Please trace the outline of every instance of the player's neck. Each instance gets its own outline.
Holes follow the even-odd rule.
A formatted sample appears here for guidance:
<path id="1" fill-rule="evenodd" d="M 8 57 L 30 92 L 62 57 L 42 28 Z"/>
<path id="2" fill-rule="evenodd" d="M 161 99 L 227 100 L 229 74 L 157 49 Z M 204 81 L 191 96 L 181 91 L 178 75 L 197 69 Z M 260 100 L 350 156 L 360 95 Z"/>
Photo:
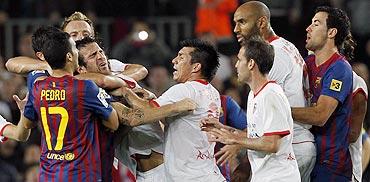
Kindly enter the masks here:
<path id="1" fill-rule="evenodd" d="M 70 72 L 66 70 L 62 69 L 57 69 L 53 70 L 53 72 L 51 76 L 56 77 L 62 77 L 68 75 L 73 76 L 73 73 Z"/>
<path id="2" fill-rule="evenodd" d="M 264 40 L 267 41 L 269 40 L 273 37 L 277 36 L 274 32 L 272 28 L 273 27 L 269 27 L 263 34 L 264 35 L 262 35 Z"/>
<path id="3" fill-rule="evenodd" d="M 192 74 L 187 81 L 204 80 L 203 81 L 209 82 L 204 78 L 204 77 L 199 74 Z"/>
<path id="4" fill-rule="evenodd" d="M 264 85 L 269 81 L 266 76 L 267 75 L 263 75 L 259 73 L 259 74 L 254 76 L 248 84 L 253 92 L 254 93 L 255 93 L 259 92 Z"/>
<path id="5" fill-rule="evenodd" d="M 324 47 L 318 50 L 314 51 L 315 57 L 315 62 L 317 66 L 319 66 L 326 62 L 334 53 L 338 52 L 338 50 L 336 46 L 330 46 L 326 44 Z"/>

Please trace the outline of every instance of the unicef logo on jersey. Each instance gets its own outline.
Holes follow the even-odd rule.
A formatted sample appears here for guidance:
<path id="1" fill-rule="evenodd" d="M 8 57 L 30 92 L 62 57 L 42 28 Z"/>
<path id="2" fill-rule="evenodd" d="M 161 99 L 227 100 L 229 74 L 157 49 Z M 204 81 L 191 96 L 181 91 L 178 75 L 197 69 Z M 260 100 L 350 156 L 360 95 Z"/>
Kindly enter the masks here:
<path id="1" fill-rule="evenodd" d="M 62 161 L 64 160 L 71 161 L 75 158 L 75 154 L 71 153 L 60 154 L 52 153 L 47 153 L 47 158 L 53 160 L 58 160 Z"/>

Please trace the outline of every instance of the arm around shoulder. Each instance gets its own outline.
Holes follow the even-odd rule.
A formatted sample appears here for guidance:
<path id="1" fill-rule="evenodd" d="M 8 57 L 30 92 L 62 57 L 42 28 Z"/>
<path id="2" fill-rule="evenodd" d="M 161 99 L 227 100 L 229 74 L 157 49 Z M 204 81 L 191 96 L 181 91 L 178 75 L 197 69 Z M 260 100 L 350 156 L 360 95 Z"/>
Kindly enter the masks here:
<path id="1" fill-rule="evenodd" d="M 8 71 L 11 72 L 21 74 L 26 74 L 31 71 L 36 70 L 47 70 L 50 74 L 51 72 L 51 68 L 46 61 L 43 61 L 28 57 L 23 56 L 19 56 L 19 57 L 10 58 L 6 63 L 5 65 Z"/>
<path id="2" fill-rule="evenodd" d="M 338 101 L 334 98 L 329 96 L 323 95 L 321 95 L 318 100 L 315 106 L 310 107 L 292 108 L 292 116 L 295 121 L 298 121 L 302 123 L 309 124 L 317 126 L 323 126 L 334 112 L 338 105 Z"/>

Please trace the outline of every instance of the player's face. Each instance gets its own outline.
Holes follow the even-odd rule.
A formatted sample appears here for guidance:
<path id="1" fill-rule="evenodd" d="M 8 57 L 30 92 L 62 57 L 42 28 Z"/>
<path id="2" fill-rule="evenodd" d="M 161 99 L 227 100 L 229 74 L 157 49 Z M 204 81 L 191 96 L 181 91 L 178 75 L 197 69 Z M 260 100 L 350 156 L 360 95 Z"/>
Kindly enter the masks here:
<path id="1" fill-rule="evenodd" d="M 238 42 L 240 43 L 244 41 L 249 39 L 251 37 L 258 34 L 259 32 L 256 22 L 257 22 L 257 19 L 255 15 L 251 13 L 253 12 L 252 11 L 248 11 L 248 9 L 244 8 L 238 8 L 234 15 L 234 24 L 235 22 L 234 32 L 236 35 Z"/>
<path id="2" fill-rule="evenodd" d="M 100 47 L 97 43 L 93 42 L 93 43 L 88 44 L 87 43 L 85 47 L 81 47 L 79 52 L 83 59 L 86 64 L 86 68 L 87 72 L 91 72 L 100 73 L 108 75 L 111 72 L 109 66 L 105 53 Z"/>
<path id="3" fill-rule="evenodd" d="M 189 80 L 191 76 L 193 67 L 192 66 L 190 53 L 194 50 L 194 48 L 188 47 L 183 47 L 178 53 L 178 54 L 172 61 L 174 70 L 176 70 L 173 73 L 173 78 L 176 82 L 181 83 L 183 83 Z"/>
<path id="4" fill-rule="evenodd" d="M 325 12 L 319 12 L 315 14 L 316 15 L 312 18 L 312 22 L 306 29 L 307 33 L 306 42 L 306 49 L 313 51 L 319 50 L 324 46 L 328 39 L 328 31 L 326 23 L 326 19 L 328 18 L 328 14 Z"/>
<path id="5" fill-rule="evenodd" d="M 75 41 L 71 38 L 69 38 L 69 41 L 71 45 L 72 51 L 72 57 L 74 65 L 74 69 L 76 70 L 77 69 L 79 65 L 78 64 L 78 57 L 79 51 L 76 47 Z"/>
<path id="6" fill-rule="evenodd" d="M 250 76 L 250 71 L 248 67 L 248 61 L 245 56 L 245 49 L 243 46 L 239 51 L 239 52 L 237 56 L 238 60 L 235 65 L 236 70 L 237 68 L 238 81 L 244 83 L 245 83 L 249 80 Z"/>
<path id="7" fill-rule="evenodd" d="M 68 33 L 73 39 L 74 40 L 80 40 L 84 38 L 85 37 L 92 36 L 92 37 L 94 36 L 94 32 L 91 26 L 85 21 L 72 21 L 67 24 L 67 25 L 64 29 L 64 31 Z"/>

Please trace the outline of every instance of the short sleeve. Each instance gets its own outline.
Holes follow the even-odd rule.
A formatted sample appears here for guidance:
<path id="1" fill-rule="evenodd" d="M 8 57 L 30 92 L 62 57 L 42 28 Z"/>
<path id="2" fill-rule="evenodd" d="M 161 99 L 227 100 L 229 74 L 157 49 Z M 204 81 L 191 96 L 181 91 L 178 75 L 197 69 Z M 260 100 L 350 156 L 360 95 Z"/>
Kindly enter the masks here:
<path id="1" fill-rule="evenodd" d="M 234 100 L 229 96 L 226 97 L 227 115 L 227 121 L 230 126 L 238 129 L 243 130 L 247 127 L 247 123 L 246 114 Z"/>
<path id="2" fill-rule="evenodd" d="M 343 103 L 348 95 L 353 92 L 352 91 L 353 83 L 352 71 L 350 67 L 346 62 L 342 61 L 337 61 L 327 70 L 322 79 L 322 90 L 320 95 L 324 95 L 329 96 L 334 98 L 340 102 Z"/>
<path id="3" fill-rule="evenodd" d="M 189 90 L 185 84 L 176 84 L 170 88 L 158 98 L 154 101 L 160 106 L 162 106 L 167 104 L 171 104 L 186 98 L 190 98 L 189 94 Z"/>
<path id="4" fill-rule="evenodd" d="M 113 109 L 112 108 L 110 104 L 111 97 L 110 95 L 106 93 L 104 89 L 98 87 L 96 84 L 89 80 L 84 80 L 86 83 L 85 97 L 84 102 L 86 107 L 90 110 L 95 113 L 104 120 L 108 119 Z"/>
<path id="5" fill-rule="evenodd" d="M 29 94 L 27 102 L 25 106 L 24 112 L 24 116 L 28 119 L 33 122 L 37 122 L 38 120 L 38 115 L 34 107 L 34 98 L 32 86 L 30 91 L 29 89 Z"/>
<path id="6" fill-rule="evenodd" d="M 285 105 L 282 103 L 284 102 L 281 96 L 271 93 L 267 93 L 264 99 L 264 103 L 265 109 L 263 113 L 264 131 L 264 136 L 278 135 L 282 136 L 282 137 L 290 134 L 289 120 L 290 114 L 289 114 L 283 109 Z"/>
<path id="7" fill-rule="evenodd" d="M 42 76 L 50 76 L 50 74 L 45 70 L 37 70 L 30 72 L 27 76 L 27 88 L 29 92 L 32 91 L 33 85 L 36 79 Z"/>
<path id="8" fill-rule="evenodd" d="M 127 66 L 127 64 L 123 63 L 120 61 L 116 59 L 109 59 L 108 61 L 110 65 L 112 73 L 113 72 L 121 72 L 125 70 Z"/>

